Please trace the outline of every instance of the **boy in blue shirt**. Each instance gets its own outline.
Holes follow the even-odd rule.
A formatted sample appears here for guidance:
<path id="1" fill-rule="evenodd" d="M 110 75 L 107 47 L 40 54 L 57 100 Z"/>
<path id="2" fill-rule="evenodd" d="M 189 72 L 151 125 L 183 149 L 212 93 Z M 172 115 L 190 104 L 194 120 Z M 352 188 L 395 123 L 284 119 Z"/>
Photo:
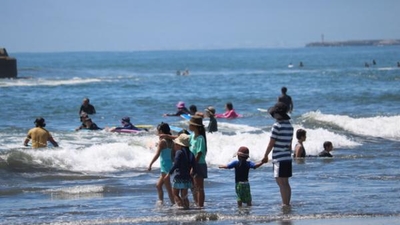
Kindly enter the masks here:
<path id="1" fill-rule="evenodd" d="M 249 169 L 251 168 L 255 169 L 261 166 L 264 162 L 255 163 L 247 160 L 249 157 L 249 149 L 243 146 L 239 148 L 237 153 L 238 159 L 233 161 L 227 165 L 219 166 L 219 168 L 228 169 L 235 168 L 235 184 L 236 182 L 235 188 L 237 196 L 237 203 L 240 208 L 243 202 L 247 204 L 247 206 L 251 206 L 252 199 L 251 194 L 249 180 L 248 182 Z"/>

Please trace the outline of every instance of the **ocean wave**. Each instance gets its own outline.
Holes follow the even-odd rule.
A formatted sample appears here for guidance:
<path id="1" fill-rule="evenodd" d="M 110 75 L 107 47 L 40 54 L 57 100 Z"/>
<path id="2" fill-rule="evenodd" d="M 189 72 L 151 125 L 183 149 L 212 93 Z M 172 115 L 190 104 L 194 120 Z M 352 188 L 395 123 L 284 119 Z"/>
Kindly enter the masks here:
<path id="1" fill-rule="evenodd" d="M 49 86 L 70 85 L 75 85 L 93 83 L 104 82 L 104 79 L 98 78 L 84 78 L 74 77 L 76 78 L 68 79 L 62 79 L 58 80 L 50 79 L 41 79 L 43 78 L 37 79 L 32 78 L 26 79 L 2 79 L 0 83 L 0 87 L 11 87 L 26 86 L 24 87 L 33 86 Z"/>
<path id="2" fill-rule="evenodd" d="M 341 128 L 345 131 L 350 132 L 356 135 L 366 136 L 396 140 L 400 137 L 400 128 L 397 124 L 400 119 L 400 116 L 383 116 L 379 115 L 374 117 L 356 118 L 344 115 L 340 115 L 324 114 L 318 111 L 306 113 L 302 116 L 304 119 L 308 119 L 326 123 L 326 124 Z"/>
<path id="3" fill-rule="evenodd" d="M 51 189 L 44 190 L 43 192 L 48 193 L 56 193 L 75 194 L 80 194 L 97 193 L 101 193 L 105 190 L 103 186 L 99 185 L 80 185 L 78 186 L 66 187 Z"/>
<path id="4" fill-rule="evenodd" d="M 112 172 L 134 170 L 138 173 L 141 171 L 146 171 L 149 164 L 156 152 L 156 143 L 158 140 L 157 136 L 150 133 L 143 135 L 118 134 L 102 131 L 94 134 L 89 132 L 67 132 L 56 134 L 58 139 L 62 140 L 59 148 L 52 148 L 36 149 L 24 148 L 12 150 L 6 150 L 14 148 L 20 144 L 20 140 L 16 138 L 9 140 L 2 151 L 2 158 L 6 162 L 6 166 L 13 170 L 30 172 L 35 171 L 44 171 L 48 170 L 71 173 L 91 173 Z M 219 123 L 220 132 L 207 133 L 207 162 L 210 167 L 228 163 L 235 157 L 237 151 L 240 146 L 247 146 L 250 150 L 250 158 L 257 161 L 263 158 L 269 139 L 270 131 L 270 127 L 264 127 L 262 128 L 239 124 L 233 124 L 226 122 Z M 346 148 L 350 148 L 361 145 L 356 141 L 351 139 L 345 134 L 336 133 L 328 129 L 316 127 L 318 128 L 306 128 L 308 134 L 308 138 L 305 144 L 309 155 L 315 155 L 322 150 L 323 142 L 327 140 L 331 141 L 336 149 Z M 301 124 L 294 124 L 294 129 L 304 128 Z M 159 168 L 159 164 L 157 161 L 153 166 L 155 170 Z M 82 174 L 76 174 L 78 180 Z M 75 174 L 70 174 L 74 180 Z M 297 140 L 294 134 L 293 139 Z"/>

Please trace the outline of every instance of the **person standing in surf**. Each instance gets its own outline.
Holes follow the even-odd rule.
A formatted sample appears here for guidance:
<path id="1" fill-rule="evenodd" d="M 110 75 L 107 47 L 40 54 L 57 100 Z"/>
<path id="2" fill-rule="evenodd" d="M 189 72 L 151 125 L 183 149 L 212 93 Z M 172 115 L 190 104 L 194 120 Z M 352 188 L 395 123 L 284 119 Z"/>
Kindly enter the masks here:
<path id="1" fill-rule="evenodd" d="M 291 150 L 293 135 L 293 127 L 289 120 L 291 119 L 287 114 L 287 105 L 281 102 L 279 102 L 269 109 L 270 115 L 276 120 L 271 129 L 270 139 L 265 152 L 264 157 L 262 160 L 263 164 L 268 162 L 268 155 L 272 150 L 272 159 L 274 175 L 277 184 L 278 184 L 280 191 L 283 206 L 290 206 L 291 194 L 291 187 L 289 183 L 289 179 L 292 175 L 292 165 Z"/>
<path id="2" fill-rule="evenodd" d="M 323 144 L 323 146 L 324 150 L 319 153 L 318 156 L 321 157 L 333 157 L 331 153 L 329 153 L 333 150 L 333 146 L 332 142 L 328 141 L 325 141 Z"/>
<path id="3" fill-rule="evenodd" d="M 192 176 L 196 176 L 196 165 L 195 157 L 189 149 L 190 142 L 187 134 L 182 133 L 178 137 L 173 140 L 174 144 L 175 157 L 173 165 L 168 174 L 164 178 L 165 182 L 167 182 L 172 174 L 175 174 L 173 181 L 173 193 L 175 201 L 177 205 L 185 209 L 189 209 L 188 189 L 193 187 L 192 180 Z"/>
<path id="4" fill-rule="evenodd" d="M 90 105 L 90 101 L 89 98 L 84 98 L 81 106 L 79 111 L 79 115 L 81 115 L 83 112 L 91 115 L 92 114 L 96 114 L 96 112 L 95 108 L 91 103 Z"/>
<path id="5" fill-rule="evenodd" d="M 306 152 L 303 143 L 306 139 L 306 131 L 303 129 L 298 129 L 296 132 L 296 137 L 298 141 L 298 142 L 295 146 L 294 154 L 293 157 L 296 158 L 302 158 L 306 157 Z"/>
<path id="6" fill-rule="evenodd" d="M 209 123 L 207 129 L 207 131 L 210 133 L 219 131 L 218 130 L 218 125 L 217 121 L 215 117 L 215 112 L 216 114 L 215 108 L 212 106 L 208 106 L 205 110 L 205 117 L 208 117 L 209 119 Z"/>
<path id="7" fill-rule="evenodd" d="M 235 189 L 237 197 L 237 203 L 240 208 L 243 202 L 247 204 L 247 206 L 252 206 L 252 199 L 249 181 L 248 177 L 250 168 L 256 169 L 261 166 L 264 162 L 255 163 L 251 161 L 246 161 L 249 157 L 249 150 L 246 146 L 242 146 L 238 149 L 237 154 L 238 160 L 235 160 L 226 165 L 219 166 L 219 168 L 224 169 L 230 169 L 235 168 Z"/>
<path id="8" fill-rule="evenodd" d="M 47 147 L 47 141 L 51 142 L 54 147 L 58 147 L 58 144 L 53 138 L 49 131 L 47 131 L 44 127 L 46 126 L 45 119 L 41 117 L 37 117 L 34 123 L 36 127 L 29 130 L 26 138 L 24 142 L 24 146 L 28 146 L 29 141 L 32 140 L 32 148 L 40 148 Z"/>
<path id="9" fill-rule="evenodd" d="M 156 185 L 157 190 L 158 194 L 159 203 L 163 203 L 163 195 L 164 197 L 163 189 L 163 185 L 165 185 L 171 204 L 175 204 L 175 202 L 170 181 L 170 179 L 163 179 L 166 177 L 172 166 L 173 152 L 172 153 L 173 145 L 173 141 L 162 136 L 159 134 L 166 134 L 171 135 L 169 124 L 165 123 L 162 123 L 157 126 L 158 135 L 160 136 L 158 144 L 157 151 L 150 163 L 147 171 L 151 171 L 153 163 L 158 159 L 160 159 L 160 171 L 161 173 L 158 181 Z"/>
<path id="10" fill-rule="evenodd" d="M 197 176 L 193 178 L 194 183 L 194 187 L 192 191 L 193 197 L 196 204 L 200 207 L 204 207 L 205 198 L 204 183 L 204 179 L 208 177 L 206 160 L 205 160 L 207 152 L 207 148 L 206 135 L 205 128 L 203 124 L 203 118 L 199 116 L 191 116 L 189 123 L 189 130 L 193 132 L 190 135 L 190 148 L 191 152 L 195 155 Z"/>
<path id="11" fill-rule="evenodd" d="M 292 113 L 294 107 L 292 99 L 290 95 L 287 95 L 287 89 L 286 87 L 282 87 L 281 90 L 281 95 L 279 96 L 277 101 L 280 102 L 282 102 L 287 105 L 287 113 Z"/>

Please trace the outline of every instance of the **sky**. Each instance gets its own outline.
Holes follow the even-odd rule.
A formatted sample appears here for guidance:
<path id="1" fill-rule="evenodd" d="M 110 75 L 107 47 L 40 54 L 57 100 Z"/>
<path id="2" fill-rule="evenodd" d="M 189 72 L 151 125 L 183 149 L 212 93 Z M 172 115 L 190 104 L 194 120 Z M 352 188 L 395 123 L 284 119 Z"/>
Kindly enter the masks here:
<path id="1" fill-rule="evenodd" d="M 0 0 L 0 47 L 5 47 L 9 53 L 14 52 L 53 52 L 76 51 L 127 51 L 160 50 L 217 49 L 246 48 L 285 48 L 304 47 L 306 43 L 321 41 L 321 35 L 327 41 L 363 40 L 378 39 L 400 39 L 400 0 L 200 0 L 52 0 Z"/>

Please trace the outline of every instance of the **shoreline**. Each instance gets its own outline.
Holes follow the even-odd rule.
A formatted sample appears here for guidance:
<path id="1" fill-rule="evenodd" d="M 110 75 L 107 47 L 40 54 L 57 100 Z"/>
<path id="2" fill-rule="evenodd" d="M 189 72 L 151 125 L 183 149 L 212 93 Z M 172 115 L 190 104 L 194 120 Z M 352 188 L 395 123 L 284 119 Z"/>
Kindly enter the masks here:
<path id="1" fill-rule="evenodd" d="M 371 216 L 369 217 L 353 217 L 331 218 L 325 218 L 317 219 L 319 218 L 311 219 L 285 220 L 284 220 L 280 222 L 285 222 L 285 224 L 292 225 L 299 225 L 320 224 L 324 224 L 329 225 L 327 224 L 344 225 L 366 225 L 387 224 L 395 224 L 399 222 L 400 220 L 400 216 Z"/>

